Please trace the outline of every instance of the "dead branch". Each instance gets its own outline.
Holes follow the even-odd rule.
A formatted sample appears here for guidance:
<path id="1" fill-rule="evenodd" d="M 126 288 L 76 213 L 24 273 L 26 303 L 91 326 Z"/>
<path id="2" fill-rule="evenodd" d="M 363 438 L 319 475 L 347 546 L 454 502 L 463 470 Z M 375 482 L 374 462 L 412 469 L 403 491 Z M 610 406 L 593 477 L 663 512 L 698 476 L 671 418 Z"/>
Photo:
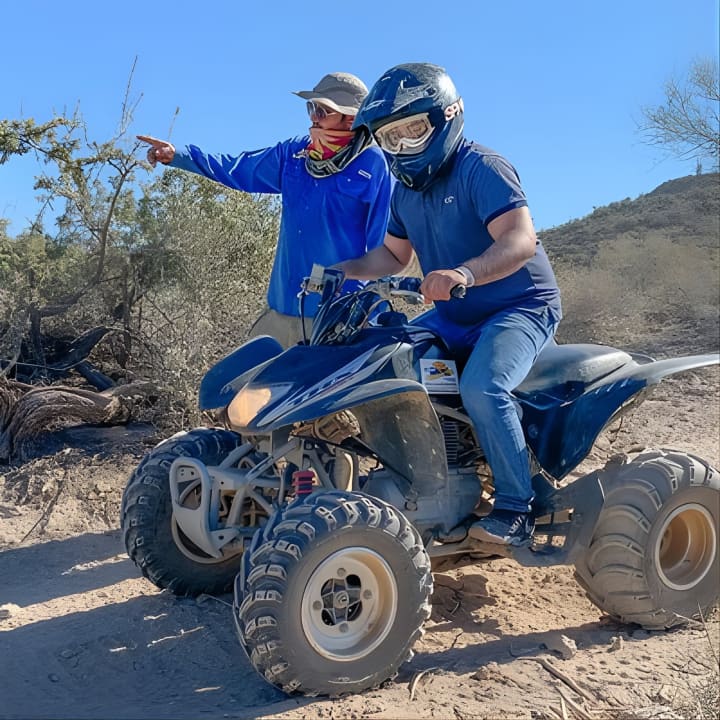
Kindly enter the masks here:
<path id="1" fill-rule="evenodd" d="M 546 670 L 559 679 L 575 692 L 587 700 L 594 701 L 595 698 L 578 686 L 577 683 L 557 668 L 545 658 L 539 657 L 524 657 L 519 660 L 533 661 L 537 662 L 543 666 Z"/>
<path id="2" fill-rule="evenodd" d="M 579 705 L 566 695 L 563 691 L 560 685 L 557 689 L 560 695 L 571 709 L 581 718 L 584 720 L 593 720 L 593 717 Z"/>
<path id="3" fill-rule="evenodd" d="M 431 667 L 419 672 L 415 674 L 410 683 L 409 688 L 409 698 L 411 702 L 414 700 L 415 693 L 418 685 L 420 681 L 424 676 L 437 670 L 437 667 Z"/>

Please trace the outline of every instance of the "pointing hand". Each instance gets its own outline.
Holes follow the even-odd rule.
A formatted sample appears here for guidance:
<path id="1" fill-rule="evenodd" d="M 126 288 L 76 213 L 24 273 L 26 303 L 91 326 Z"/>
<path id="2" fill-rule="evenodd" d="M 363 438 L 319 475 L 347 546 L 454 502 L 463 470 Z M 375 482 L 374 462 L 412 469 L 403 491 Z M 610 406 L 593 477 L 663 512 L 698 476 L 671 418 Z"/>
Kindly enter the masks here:
<path id="1" fill-rule="evenodd" d="M 147 143 L 151 146 L 147 152 L 147 160 L 154 168 L 158 162 L 166 164 L 172 161 L 175 153 L 175 147 L 170 143 L 150 136 L 140 135 L 135 136 L 143 142 Z"/>

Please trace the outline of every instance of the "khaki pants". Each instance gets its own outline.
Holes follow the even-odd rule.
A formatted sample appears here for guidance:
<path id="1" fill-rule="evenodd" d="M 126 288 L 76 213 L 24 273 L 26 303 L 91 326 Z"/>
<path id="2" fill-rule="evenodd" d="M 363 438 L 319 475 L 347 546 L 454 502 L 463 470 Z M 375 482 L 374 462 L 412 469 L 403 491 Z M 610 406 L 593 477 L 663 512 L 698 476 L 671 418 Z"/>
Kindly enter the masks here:
<path id="1" fill-rule="evenodd" d="M 303 336 L 301 322 L 299 317 L 281 314 L 267 307 L 259 316 L 250 329 L 249 338 L 265 335 L 269 335 L 273 337 L 286 349 L 297 344 L 303 340 Z M 305 318 L 306 335 L 309 340 L 312 328 L 312 318 Z"/>

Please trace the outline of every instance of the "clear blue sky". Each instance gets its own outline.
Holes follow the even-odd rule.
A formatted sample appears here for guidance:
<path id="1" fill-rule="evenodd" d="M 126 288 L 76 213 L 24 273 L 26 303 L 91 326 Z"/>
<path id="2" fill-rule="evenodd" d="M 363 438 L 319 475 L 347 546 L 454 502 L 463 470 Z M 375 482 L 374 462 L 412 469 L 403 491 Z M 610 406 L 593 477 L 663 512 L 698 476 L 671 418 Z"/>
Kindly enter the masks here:
<path id="1" fill-rule="evenodd" d="M 389 67 L 403 62 L 426 61 L 446 66 L 464 100 L 466 136 L 505 154 L 518 168 L 538 230 L 587 215 L 594 207 L 649 192 L 664 181 L 694 173 L 694 162 L 667 160 L 660 151 L 642 144 L 635 128 L 643 106 L 661 104 L 665 80 L 683 77 L 694 59 L 718 56 L 718 0 L 517 0 L 513 2 L 477 0 L 373 0 L 352 3 L 332 2 L 129 0 L 113 3 L 84 0 L 61 2 L 29 0 L 3 3 L 0 51 L 0 118 L 48 120 L 53 111 L 71 111 L 78 103 L 94 140 L 106 140 L 115 132 L 133 60 L 137 57 L 131 99 L 140 99 L 131 132 L 169 137 L 177 144 L 194 143 L 206 150 L 231 153 L 260 148 L 306 131 L 308 123 L 303 102 L 290 91 L 311 88 L 325 72 L 338 70 L 356 73 L 369 85 Z M 17 158 L 0 167 L 0 216 L 11 219 L 11 235 L 25 228 L 37 209 L 32 184 L 33 162 Z"/>

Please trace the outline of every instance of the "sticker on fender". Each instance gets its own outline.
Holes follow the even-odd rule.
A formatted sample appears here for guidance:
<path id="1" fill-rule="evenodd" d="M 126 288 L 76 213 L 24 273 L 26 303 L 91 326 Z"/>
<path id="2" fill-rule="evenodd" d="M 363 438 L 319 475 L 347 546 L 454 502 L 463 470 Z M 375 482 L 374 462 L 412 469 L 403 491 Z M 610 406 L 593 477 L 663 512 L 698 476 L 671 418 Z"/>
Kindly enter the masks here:
<path id="1" fill-rule="evenodd" d="M 459 393 L 458 377 L 455 362 L 452 360 L 443 360 L 421 359 L 420 362 L 421 378 L 422 382 L 429 394 L 455 394 Z"/>

